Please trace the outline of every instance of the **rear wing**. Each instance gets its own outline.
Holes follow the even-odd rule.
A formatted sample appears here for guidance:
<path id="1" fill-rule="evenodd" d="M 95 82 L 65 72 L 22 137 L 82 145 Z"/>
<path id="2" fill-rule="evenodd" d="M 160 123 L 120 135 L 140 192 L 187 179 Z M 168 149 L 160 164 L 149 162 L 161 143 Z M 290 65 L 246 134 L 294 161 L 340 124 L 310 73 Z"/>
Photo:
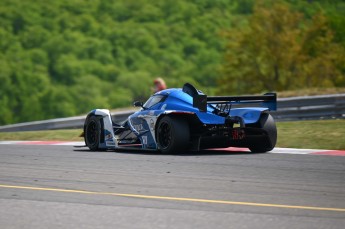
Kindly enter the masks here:
<path id="1" fill-rule="evenodd" d="M 208 96 L 201 94 L 195 95 L 193 98 L 193 107 L 195 107 L 204 112 L 207 110 L 207 105 L 210 104 L 219 104 L 221 105 L 228 104 L 230 105 L 235 104 L 239 105 L 244 104 L 242 105 L 249 104 L 259 104 L 260 107 L 265 107 L 269 109 L 274 111 L 277 110 L 277 98 L 276 93 L 266 93 L 266 94 L 259 96 Z"/>
<path id="2" fill-rule="evenodd" d="M 204 94 L 200 91 L 196 89 L 191 84 L 187 83 L 183 86 L 183 91 L 193 97 L 193 106 L 199 109 L 200 111 L 205 112 L 207 111 L 207 104 L 218 104 L 222 105 L 227 104 L 231 105 L 234 104 L 259 104 L 260 107 L 265 107 L 271 110 L 277 110 L 277 97 L 276 93 L 267 93 L 263 95 L 255 96 L 208 96 Z"/>

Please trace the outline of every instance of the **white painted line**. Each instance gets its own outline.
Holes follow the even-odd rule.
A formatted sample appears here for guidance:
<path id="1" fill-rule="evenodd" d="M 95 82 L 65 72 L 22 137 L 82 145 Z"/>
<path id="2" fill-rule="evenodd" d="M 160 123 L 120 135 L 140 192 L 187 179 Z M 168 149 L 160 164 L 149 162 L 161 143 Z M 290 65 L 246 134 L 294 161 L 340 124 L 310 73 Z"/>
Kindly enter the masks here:
<path id="1" fill-rule="evenodd" d="M 85 144 L 85 142 L 60 142 L 62 143 L 57 143 L 53 145 L 66 146 L 84 146 Z"/>
<path id="2" fill-rule="evenodd" d="M 318 149 L 305 149 L 287 148 L 277 148 L 279 147 L 275 148 L 271 151 L 267 153 L 282 154 L 309 154 L 317 152 L 329 151 L 330 150 Z"/>

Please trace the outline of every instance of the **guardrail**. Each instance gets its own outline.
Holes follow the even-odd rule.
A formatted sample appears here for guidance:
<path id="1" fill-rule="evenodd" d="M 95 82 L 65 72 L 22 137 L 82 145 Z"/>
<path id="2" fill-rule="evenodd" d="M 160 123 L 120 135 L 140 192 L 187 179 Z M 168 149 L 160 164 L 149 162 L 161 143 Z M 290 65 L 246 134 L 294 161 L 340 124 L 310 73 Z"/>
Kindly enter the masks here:
<path id="1" fill-rule="evenodd" d="M 272 112 L 273 117 L 278 121 L 286 121 L 307 120 L 330 119 L 341 118 L 345 118 L 345 94 L 337 94 L 333 95 L 308 96 L 298 97 L 284 98 L 278 99 L 277 111 Z"/>
<path id="2" fill-rule="evenodd" d="M 308 120 L 326 119 L 345 118 L 345 94 L 336 94 L 334 95 L 308 96 L 285 98 L 278 99 L 277 110 L 272 112 L 272 114 L 276 121 L 285 121 Z M 83 128 L 86 115 L 74 117 L 54 119 L 42 121 L 38 121 L 0 126 L 0 132 L 26 131 L 45 130 L 68 129 L 72 129 Z M 115 122 L 120 122 L 125 120 L 130 114 L 134 113 L 138 109 L 133 109 L 131 110 L 112 112 L 112 117 Z"/>
<path id="3" fill-rule="evenodd" d="M 0 126 L 0 132 L 4 132 L 25 131 L 50 130 L 65 129 L 82 129 L 85 121 L 86 115 L 78 116 L 74 117 L 64 118 L 53 119 L 41 121 L 37 121 L 22 123 Z M 129 115 L 134 113 L 138 109 L 128 109 L 130 110 L 122 111 L 112 112 L 112 118 L 114 122 L 120 122 L 125 120 Z"/>

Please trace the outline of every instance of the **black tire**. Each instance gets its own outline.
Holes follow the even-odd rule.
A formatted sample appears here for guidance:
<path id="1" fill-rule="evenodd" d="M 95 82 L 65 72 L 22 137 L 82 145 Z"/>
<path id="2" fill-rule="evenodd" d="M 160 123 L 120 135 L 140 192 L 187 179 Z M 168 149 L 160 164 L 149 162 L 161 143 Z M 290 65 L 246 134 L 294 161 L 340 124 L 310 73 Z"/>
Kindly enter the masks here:
<path id="1" fill-rule="evenodd" d="M 165 154 L 169 154 L 180 151 L 186 150 L 187 146 L 188 146 L 190 137 L 189 126 L 187 121 L 183 119 L 171 116 L 165 116 L 160 120 L 156 129 L 156 138 L 158 146 L 160 151 Z"/>
<path id="2" fill-rule="evenodd" d="M 98 151 L 99 149 L 99 143 L 101 132 L 101 126 L 99 118 L 96 116 L 92 116 L 88 118 L 85 125 L 85 131 L 84 129 L 85 134 L 84 137 L 85 143 L 88 148 L 93 151 Z"/>
<path id="3" fill-rule="evenodd" d="M 267 135 L 266 139 L 259 143 L 258 143 L 248 148 L 253 152 L 261 153 L 265 152 L 270 151 L 275 147 L 277 140 L 277 130 L 274 119 L 273 118 L 270 114 L 266 113 L 265 113 L 261 115 L 259 123 L 260 124 L 260 128 L 264 130 L 267 134 Z"/>

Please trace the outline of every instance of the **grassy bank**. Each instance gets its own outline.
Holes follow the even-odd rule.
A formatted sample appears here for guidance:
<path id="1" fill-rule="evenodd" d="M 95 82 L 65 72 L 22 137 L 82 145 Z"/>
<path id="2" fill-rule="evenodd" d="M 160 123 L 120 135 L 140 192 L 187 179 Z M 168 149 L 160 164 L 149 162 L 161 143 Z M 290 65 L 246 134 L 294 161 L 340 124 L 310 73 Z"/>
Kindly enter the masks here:
<path id="1" fill-rule="evenodd" d="M 277 147 L 298 148 L 325 149 L 338 149 L 345 150 L 345 119 L 340 120 L 327 120 L 309 121 L 287 122 L 277 122 L 278 134 L 278 140 Z M 24 132 L 16 132 L 0 133 L 0 140 L 50 140 L 73 141 L 83 141 L 83 139 L 79 137 L 81 130 L 77 129 L 71 130 L 42 131 Z"/>
<path id="2" fill-rule="evenodd" d="M 13 132 L 8 132 L 0 133 L 0 141 L 9 140 L 24 140 L 43 141 L 47 140 L 66 141 L 83 141 L 83 138 L 82 138 L 78 136 L 82 133 L 82 129 L 73 129 L 71 130 L 59 130 L 39 131 L 35 131 Z"/>
<path id="3" fill-rule="evenodd" d="M 287 122 L 277 122 L 278 132 L 278 147 L 300 148 L 323 149 L 340 149 L 345 150 L 345 118 L 340 120 L 329 120 L 309 121 Z"/>

